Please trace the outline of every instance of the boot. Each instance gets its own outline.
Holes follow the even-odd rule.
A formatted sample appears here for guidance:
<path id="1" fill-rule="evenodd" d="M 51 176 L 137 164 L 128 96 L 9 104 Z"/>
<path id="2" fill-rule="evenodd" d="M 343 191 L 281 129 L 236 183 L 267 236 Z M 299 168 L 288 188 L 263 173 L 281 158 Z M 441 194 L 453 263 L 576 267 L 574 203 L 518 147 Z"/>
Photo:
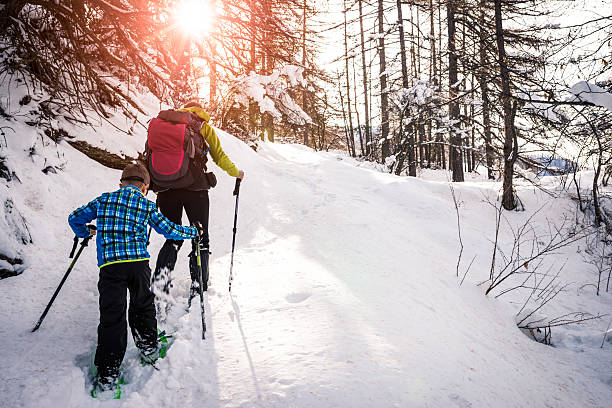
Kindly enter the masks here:
<path id="1" fill-rule="evenodd" d="M 115 370 L 105 370 L 96 374 L 93 380 L 93 387 L 90 394 L 93 398 L 103 400 L 116 399 L 120 399 L 121 395 L 121 386 L 124 382 L 123 378 L 120 374 L 119 369 Z"/>
<path id="2" fill-rule="evenodd" d="M 165 331 L 158 330 L 158 334 L 157 343 L 154 347 L 144 350 L 142 349 L 140 350 L 141 354 L 141 365 L 154 365 L 157 360 L 165 358 L 168 349 L 170 345 L 169 339 L 171 339 L 173 335 L 167 335 Z"/>

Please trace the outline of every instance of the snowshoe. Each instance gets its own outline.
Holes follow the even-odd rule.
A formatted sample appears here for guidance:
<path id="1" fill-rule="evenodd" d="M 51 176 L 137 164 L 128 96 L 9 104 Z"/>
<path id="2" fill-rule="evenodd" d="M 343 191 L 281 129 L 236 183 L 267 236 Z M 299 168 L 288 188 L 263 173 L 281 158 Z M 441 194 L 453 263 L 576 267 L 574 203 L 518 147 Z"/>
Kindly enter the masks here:
<path id="1" fill-rule="evenodd" d="M 88 379 L 90 383 L 93 386 L 90 392 L 91 397 L 101 400 L 120 399 L 121 397 L 121 387 L 125 382 L 123 374 L 124 370 L 124 366 L 123 362 L 113 376 L 100 376 L 97 368 L 94 362 L 95 358 L 96 348 L 94 348 L 91 354 L 88 375 Z"/>
<path id="2" fill-rule="evenodd" d="M 124 383 L 123 377 L 121 376 L 117 379 L 111 380 L 103 379 L 96 375 L 93 380 L 93 387 L 90 393 L 91 397 L 98 399 L 103 401 L 113 399 L 121 399 L 121 387 Z"/>
<path id="3" fill-rule="evenodd" d="M 166 357 L 167 352 L 171 344 L 172 335 L 166 334 L 166 332 L 159 329 L 158 330 L 157 347 L 153 350 L 149 352 L 145 352 L 141 350 L 141 357 L 140 362 L 142 366 L 149 365 L 155 367 L 155 363 L 158 359 L 162 359 Z"/>

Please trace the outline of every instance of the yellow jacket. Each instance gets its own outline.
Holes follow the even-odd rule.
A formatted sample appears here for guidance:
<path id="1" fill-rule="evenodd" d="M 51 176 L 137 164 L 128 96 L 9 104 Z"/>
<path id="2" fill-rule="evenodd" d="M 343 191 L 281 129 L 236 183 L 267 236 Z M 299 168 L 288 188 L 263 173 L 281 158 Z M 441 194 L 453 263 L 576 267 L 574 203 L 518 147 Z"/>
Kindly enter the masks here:
<path id="1" fill-rule="evenodd" d="M 214 162 L 222 169 L 228 173 L 231 177 L 238 177 L 239 173 L 238 169 L 225 153 L 222 148 L 219 139 L 214 130 L 208 123 L 210 119 L 210 115 L 201 108 L 199 107 L 180 108 L 181 111 L 188 111 L 196 114 L 205 121 L 204 122 L 201 131 L 202 136 L 210 148 L 210 154 Z"/>

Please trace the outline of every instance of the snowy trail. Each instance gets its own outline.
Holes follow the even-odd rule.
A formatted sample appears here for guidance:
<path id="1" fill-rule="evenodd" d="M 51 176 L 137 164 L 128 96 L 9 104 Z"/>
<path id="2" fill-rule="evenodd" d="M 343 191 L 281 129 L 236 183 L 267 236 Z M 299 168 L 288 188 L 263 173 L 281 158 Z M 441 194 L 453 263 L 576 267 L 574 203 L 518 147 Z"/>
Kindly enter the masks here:
<path id="1" fill-rule="evenodd" d="M 262 206 L 256 206 L 255 213 L 242 215 L 243 219 L 257 220 L 251 241 L 237 253 L 236 280 L 233 300 L 224 295 L 211 298 L 211 307 L 220 318 L 214 320 L 215 347 L 219 350 L 218 372 L 222 386 L 220 400 L 230 405 L 285 406 L 289 400 L 300 406 L 326 401 L 332 406 L 357 406 L 368 401 L 406 402 L 420 393 L 421 373 L 415 373 L 411 382 L 402 375 L 413 361 L 406 361 L 404 348 L 418 347 L 419 338 L 407 333 L 416 329 L 426 330 L 427 322 L 437 323 L 435 309 L 423 299 L 424 306 L 407 327 L 397 323 L 406 316 L 401 310 L 411 307 L 411 302 L 397 303 L 399 299 L 419 290 L 424 298 L 431 298 L 426 282 L 429 278 L 422 279 L 418 290 L 414 290 L 414 282 L 393 280 L 390 276 L 407 271 L 409 258 L 390 261 L 390 256 L 402 252 L 393 229 L 395 214 L 387 214 L 383 229 L 391 229 L 387 239 L 381 238 L 375 245 L 365 231 L 371 207 L 363 204 L 347 182 L 354 172 L 353 168 L 331 161 L 336 172 L 323 171 L 314 163 L 276 160 L 262 178 L 272 186 L 288 186 L 282 189 L 263 188 Z M 386 248 L 388 255 L 372 259 L 372 253 L 381 255 L 380 248 Z M 219 289 L 214 271 L 219 268 L 212 267 L 215 291 Z M 428 356 L 421 354 L 423 361 L 419 366 L 425 365 Z M 423 344 L 430 335 L 426 334 L 420 339 Z M 349 194 L 355 196 L 352 200 L 341 197 Z M 378 174 L 371 172 L 367 178 Z"/>
<path id="2" fill-rule="evenodd" d="M 48 229 L 40 238 L 40 264 L 27 271 L 38 278 L 34 283 L 20 278 L 0 282 L 0 297 L 8 300 L 0 315 L 0 335 L 6 346 L 1 349 L 0 392 L 8 397 L 0 402 L 5 407 L 350 407 L 527 407 L 604 407 L 612 398 L 612 374 L 601 373 L 610 359 L 590 369 L 578 354 L 565 349 L 554 349 L 531 341 L 514 326 L 514 310 L 505 303 L 484 297 L 481 290 L 468 283 L 459 288 L 455 275 L 456 251 L 455 212 L 447 184 L 391 176 L 358 167 L 334 154 L 316 153 L 304 147 L 289 145 L 264 145 L 257 153 L 225 134 L 222 142 L 230 157 L 248 174 L 242 186 L 232 296 L 227 291 L 234 200 L 231 180 L 221 174 L 219 186 L 211 194 L 211 288 L 207 296 L 207 341 L 201 342 L 198 304 L 188 313 L 182 311 L 188 287 L 186 249 L 181 250 L 172 293 L 178 299 L 164 326 L 178 335 L 167 358 L 159 363 L 160 371 L 138 370 L 123 400 L 101 403 L 87 396 L 82 366 L 95 342 L 97 320 L 95 252 L 91 247 L 77 266 L 38 334 L 28 333 L 61 277 L 66 248 L 72 243 L 64 220 L 68 210 L 100 192 L 113 188 L 118 171 L 96 169 L 98 179 L 107 181 L 89 191 L 81 187 L 82 195 L 69 192 L 80 187 L 76 170 L 73 183 L 44 197 L 58 212 L 48 215 Z M 465 241 L 483 239 L 478 222 L 488 207 L 481 205 L 465 209 L 471 220 L 464 225 Z M 466 201 L 477 202 L 493 185 L 485 183 L 477 187 L 468 183 L 458 188 Z M 162 242 L 158 236 L 152 240 L 151 253 L 154 259 Z M 33 284 L 40 298 L 26 296 Z M 34 207 L 33 214 L 50 213 Z M 65 153 L 81 161 L 75 151 Z"/>
<path id="3" fill-rule="evenodd" d="M 178 389 L 171 400 L 185 406 L 278 406 L 498 406 L 505 395 L 519 393 L 522 400 L 502 402 L 506 406 L 524 406 L 526 400 L 537 406 L 599 405 L 563 391 L 575 388 L 567 367 L 558 374 L 550 374 L 549 363 L 534 363 L 528 351 L 545 353 L 554 360 L 560 359 L 520 334 L 512 324 L 512 313 L 503 307 L 492 308 L 477 290 L 470 298 L 456 290 L 457 282 L 447 265 L 454 265 L 456 253 L 447 251 L 456 245 L 455 238 L 444 229 L 427 228 L 438 219 L 454 220 L 453 203 L 439 197 L 449 193 L 446 184 L 426 185 L 419 181 L 403 180 L 366 170 L 358 170 L 331 155 L 315 154 L 295 146 L 266 146 L 259 154 L 266 159 L 250 170 L 251 180 L 243 185 L 233 297 L 226 295 L 228 257 L 217 258 L 211 265 L 214 293 L 210 298 L 212 337 L 210 345 L 214 357 L 203 355 L 198 360 L 209 375 L 212 396 Z M 148 383 L 141 396 L 151 392 L 143 401 L 158 401 L 168 391 L 162 386 L 170 377 L 178 375 L 177 382 L 190 381 L 190 371 L 163 375 Z M 185 346 L 187 356 L 197 348 L 197 309 L 190 319 L 192 344 Z M 413 246 L 397 238 L 413 231 L 428 231 L 414 236 Z M 553 377 L 547 385 L 535 380 L 541 376 Z M 258 197 L 255 204 L 248 197 Z"/>

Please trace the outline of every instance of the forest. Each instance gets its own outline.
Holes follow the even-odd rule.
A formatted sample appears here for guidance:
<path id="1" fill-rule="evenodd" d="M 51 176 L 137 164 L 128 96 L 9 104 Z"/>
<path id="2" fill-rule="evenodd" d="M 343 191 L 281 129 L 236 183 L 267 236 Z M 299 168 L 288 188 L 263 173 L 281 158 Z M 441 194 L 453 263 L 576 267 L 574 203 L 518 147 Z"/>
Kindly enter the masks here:
<path id="1" fill-rule="evenodd" d="M 246 140 L 264 139 L 297 142 L 319 150 L 345 148 L 350 155 L 385 165 L 390 173 L 416 176 L 420 168 L 449 168 L 454 182 L 463 182 L 465 172 L 486 171 L 488 178 L 503 180 L 503 207 L 508 210 L 521 206 L 512 190 L 516 166 L 555 174 L 589 168 L 607 181 L 609 95 L 611 22 L 594 1 L 559 2 L 555 1 L 319 1 L 95 1 L 9 1 L 2 11 L 2 81 L 20 81 L 26 76 L 48 92 L 39 120 L 46 123 L 58 115 L 75 122 L 83 121 L 90 110 L 106 118 L 111 110 L 121 109 L 129 117 L 142 110 L 130 95 L 131 88 L 147 90 L 168 105 L 178 106 L 194 98 L 203 101 L 219 127 Z M 591 194 L 597 220 L 611 226 L 598 206 L 596 187 Z M 62 132 L 47 123 L 49 133 Z"/>

